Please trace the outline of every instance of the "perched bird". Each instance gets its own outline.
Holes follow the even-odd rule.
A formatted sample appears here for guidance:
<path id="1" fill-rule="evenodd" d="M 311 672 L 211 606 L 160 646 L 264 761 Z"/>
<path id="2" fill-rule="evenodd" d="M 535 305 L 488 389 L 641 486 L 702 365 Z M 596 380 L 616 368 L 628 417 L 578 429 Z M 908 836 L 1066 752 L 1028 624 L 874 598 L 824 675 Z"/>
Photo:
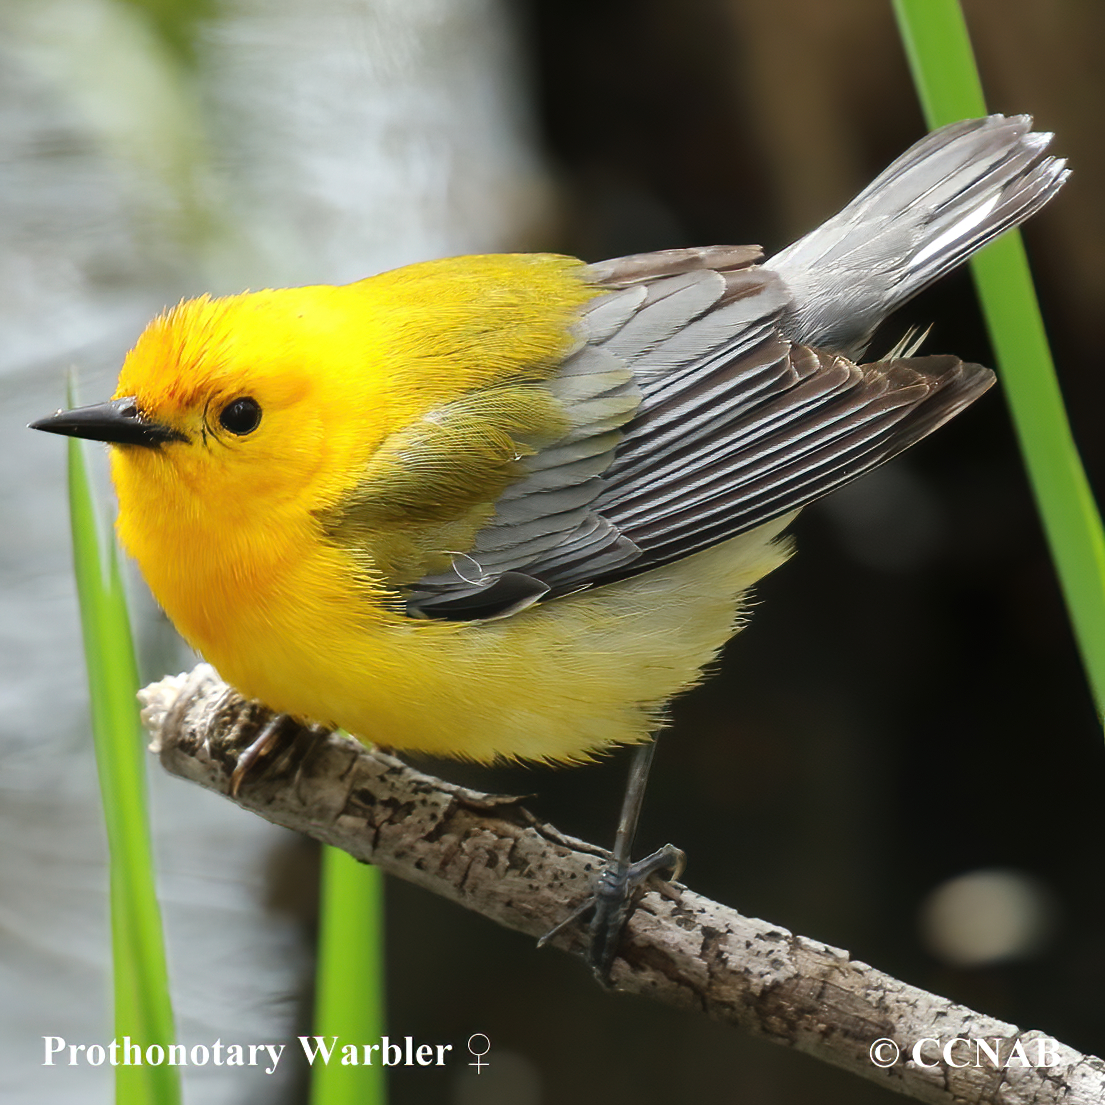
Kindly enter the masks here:
<path id="1" fill-rule="evenodd" d="M 43 418 L 34 428 L 110 442 L 120 538 L 179 631 L 234 687 L 279 711 L 395 747 L 486 761 L 501 757 L 573 763 L 614 745 L 650 742 L 672 697 L 691 686 L 737 627 L 746 590 L 789 555 L 779 535 L 801 507 L 894 456 L 958 413 L 994 382 L 991 371 L 950 356 L 914 357 L 907 349 L 858 365 L 876 327 L 891 311 L 1052 198 L 1067 177 L 1063 161 L 1043 155 L 1051 135 L 1030 132 L 1031 118 L 994 116 L 945 126 L 914 145 L 834 218 L 766 262 L 754 246 L 667 250 L 592 264 L 556 255 L 474 256 L 420 263 L 347 285 L 275 290 L 183 302 L 152 322 L 127 357 L 112 401 Z"/>

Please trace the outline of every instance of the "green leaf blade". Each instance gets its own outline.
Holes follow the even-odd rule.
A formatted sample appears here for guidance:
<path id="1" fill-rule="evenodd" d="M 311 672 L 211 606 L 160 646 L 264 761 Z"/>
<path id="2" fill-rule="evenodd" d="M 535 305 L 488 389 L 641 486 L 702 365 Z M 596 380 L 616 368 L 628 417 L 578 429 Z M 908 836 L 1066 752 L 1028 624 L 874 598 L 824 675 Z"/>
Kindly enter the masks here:
<path id="1" fill-rule="evenodd" d="M 1072 436 L 1020 233 L 1013 229 L 977 255 L 970 264 L 1024 461 L 1098 714 L 1105 724 L 1105 541 L 1101 519 Z M 986 114 L 986 106 L 966 23 L 958 0 L 893 0 L 894 10 L 925 117 L 930 128 Z"/>
<path id="2" fill-rule="evenodd" d="M 115 1038 L 122 1045 L 127 1038 L 141 1048 L 141 1064 L 123 1062 L 115 1068 L 117 1105 L 179 1105 L 181 1097 L 177 1069 L 166 1064 L 149 1065 L 145 1053 L 152 1044 L 167 1049 L 175 1037 L 147 811 L 144 743 L 136 698 L 139 680 L 124 590 L 112 536 L 104 533 L 97 519 L 82 443 L 70 438 L 68 452 L 69 491 L 74 562 L 89 683 L 92 726 L 108 843 L 113 965 L 114 1020 Z"/>
<path id="3" fill-rule="evenodd" d="M 316 975 L 315 1034 L 359 1042 L 380 1040 L 385 1028 L 386 973 L 384 951 L 383 875 L 377 868 L 362 864 L 341 850 L 329 847 L 323 849 L 318 969 Z M 373 1065 L 342 1066 L 337 1055 L 326 1065 L 316 1061 L 312 1071 L 311 1105 L 387 1105 L 385 1068 L 377 1063 Z"/>

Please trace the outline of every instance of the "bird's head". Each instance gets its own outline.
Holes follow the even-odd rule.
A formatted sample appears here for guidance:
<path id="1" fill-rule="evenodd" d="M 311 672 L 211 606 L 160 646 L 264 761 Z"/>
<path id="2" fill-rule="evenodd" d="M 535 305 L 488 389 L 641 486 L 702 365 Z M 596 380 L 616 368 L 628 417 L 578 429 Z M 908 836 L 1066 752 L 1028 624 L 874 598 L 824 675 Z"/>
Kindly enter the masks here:
<path id="1" fill-rule="evenodd" d="M 250 525 L 263 530 L 287 509 L 304 514 L 338 497 L 375 436 L 361 413 L 381 409 L 371 401 L 372 374 L 364 371 L 366 335 L 353 365 L 348 317 L 330 288 L 302 288 L 186 301 L 152 321 L 125 359 L 114 397 L 108 402 L 58 413 L 33 424 L 36 429 L 106 442 L 112 446 L 112 471 L 120 502 L 120 533 L 128 548 L 141 544 L 140 529 L 209 525 L 227 534 Z"/>

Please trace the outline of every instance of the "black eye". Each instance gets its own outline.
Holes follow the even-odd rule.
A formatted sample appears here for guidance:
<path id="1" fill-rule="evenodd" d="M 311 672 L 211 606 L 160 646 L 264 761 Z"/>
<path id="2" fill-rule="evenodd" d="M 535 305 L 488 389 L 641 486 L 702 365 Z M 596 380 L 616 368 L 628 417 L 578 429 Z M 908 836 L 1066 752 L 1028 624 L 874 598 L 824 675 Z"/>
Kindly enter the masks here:
<path id="1" fill-rule="evenodd" d="M 262 413 L 260 405 L 251 397 L 244 396 L 234 400 L 223 408 L 219 416 L 219 421 L 222 427 L 235 435 L 244 436 L 256 429 L 260 422 Z"/>

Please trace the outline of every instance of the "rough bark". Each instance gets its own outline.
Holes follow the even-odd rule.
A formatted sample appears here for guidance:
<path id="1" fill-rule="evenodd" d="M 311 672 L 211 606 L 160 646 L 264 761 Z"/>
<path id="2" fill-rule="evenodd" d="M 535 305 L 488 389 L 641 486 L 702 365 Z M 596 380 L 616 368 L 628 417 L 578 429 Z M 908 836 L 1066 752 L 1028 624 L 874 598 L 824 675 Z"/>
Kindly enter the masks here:
<path id="1" fill-rule="evenodd" d="M 893 979 L 837 949 L 725 908 L 675 883 L 645 892 L 631 919 L 610 981 L 615 988 L 730 1022 L 925 1102 L 1007 1105 L 1098 1105 L 1105 1100 L 1105 1065 L 1033 1030 L 1027 1032 Z M 417 772 L 394 757 L 335 734 L 305 729 L 247 774 L 234 801 L 269 820 L 307 834 L 513 929 L 540 937 L 589 895 L 592 878 L 608 853 L 537 820 L 513 797 L 482 794 Z M 164 680 L 143 691 L 144 720 L 165 769 L 229 797 L 236 759 L 272 714 L 235 694 L 204 664 L 189 675 Z M 551 941 L 564 950 L 582 955 L 585 939 L 577 926 L 570 926 Z M 972 1042 L 980 1039 L 1000 1057 L 996 1064 Z"/>

